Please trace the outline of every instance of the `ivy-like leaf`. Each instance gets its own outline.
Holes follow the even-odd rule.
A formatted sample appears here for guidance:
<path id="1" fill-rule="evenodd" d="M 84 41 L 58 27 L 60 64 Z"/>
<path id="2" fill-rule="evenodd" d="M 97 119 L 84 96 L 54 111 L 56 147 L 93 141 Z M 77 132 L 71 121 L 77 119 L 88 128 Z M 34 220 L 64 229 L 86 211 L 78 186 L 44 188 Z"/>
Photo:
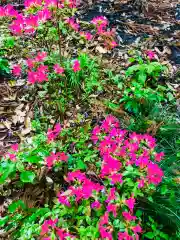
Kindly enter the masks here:
<path id="1" fill-rule="evenodd" d="M 25 171 L 20 174 L 20 178 L 22 182 L 26 183 L 30 182 L 28 183 L 33 183 L 34 180 L 36 175 L 35 174 L 34 172 L 30 171 Z"/>

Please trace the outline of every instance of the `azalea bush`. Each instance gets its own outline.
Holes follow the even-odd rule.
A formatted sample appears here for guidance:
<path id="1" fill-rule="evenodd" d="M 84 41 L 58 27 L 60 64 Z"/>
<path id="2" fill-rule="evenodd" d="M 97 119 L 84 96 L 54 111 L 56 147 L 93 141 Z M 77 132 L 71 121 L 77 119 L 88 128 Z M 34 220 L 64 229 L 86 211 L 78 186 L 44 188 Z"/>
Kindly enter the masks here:
<path id="1" fill-rule="evenodd" d="M 119 119 L 112 115 L 106 116 L 104 108 L 108 106 L 111 111 L 128 115 L 144 117 L 148 115 L 150 109 L 158 104 L 162 106 L 169 102 L 174 102 L 174 96 L 167 88 L 159 84 L 158 80 L 160 76 L 167 69 L 155 60 L 155 52 L 147 51 L 142 59 L 136 56 L 130 59 L 131 65 L 125 72 L 125 76 L 114 73 L 109 69 L 104 70 L 103 61 L 90 55 L 91 43 L 96 42 L 108 52 L 117 46 L 115 31 L 109 28 L 109 24 L 107 18 L 103 16 L 94 17 L 90 23 L 85 23 L 78 20 L 75 14 L 77 10 L 76 0 L 25 0 L 24 5 L 24 10 L 20 13 L 9 4 L 0 8 L 0 20 L 7 28 L 7 38 L 3 40 L 3 52 L 18 52 L 21 58 L 11 64 L 4 57 L 0 59 L 0 69 L 8 73 L 12 73 L 16 80 L 24 77 L 26 85 L 25 90 L 30 93 L 22 97 L 26 101 L 32 101 L 32 107 L 35 119 L 32 123 L 33 133 L 18 144 L 13 144 L 0 161 L 0 181 L 2 194 L 10 198 L 10 202 L 4 214 L 0 219 L 0 227 L 13 239 L 31 240 L 36 239 L 52 240 L 59 239 L 116 239 L 120 240 L 147 239 L 178 239 L 179 223 L 178 210 L 178 178 L 168 174 L 169 165 L 173 164 L 169 157 L 161 146 L 162 141 L 156 143 L 156 139 L 146 132 L 147 128 L 143 126 L 143 131 L 138 125 L 134 126 L 129 125 L 128 129 L 136 129 L 144 133 L 126 130 L 120 123 Z M 92 98 L 104 101 L 102 113 L 98 110 L 94 115 L 102 115 L 93 123 L 93 112 L 89 111 Z M 86 109 L 84 114 L 80 111 L 82 106 Z M 162 220 L 167 219 L 168 224 Z"/>
<path id="2" fill-rule="evenodd" d="M 17 183 L 18 179 L 24 183 L 28 183 L 35 184 L 38 179 L 37 175 L 38 169 L 42 166 L 46 166 L 48 171 L 44 174 L 53 171 L 57 172 L 60 168 L 67 188 L 57 191 L 57 198 L 54 202 L 54 207 L 44 206 L 38 210 L 35 208 L 30 209 L 21 201 L 16 201 L 9 206 L 9 217 L 7 216 L 1 220 L 1 224 L 6 225 L 9 221 L 8 230 L 10 225 L 16 228 L 23 218 L 24 220 L 20 230 L 12 235 L 20 239 L 33 239 L 38 233 L 46 239 L 71 238 L 84 239 L 85 236 L 91 239 L 128 239 L 139 239 L 139 235 L 149 236 L 143 228 L 143 211 L 137 208 L 138 204 L 140 198 L 150 198 L 155 191 L 157 186 L 162 180 L 164 174 L 158 164 L 164 156 L 163 152 L 155 152 L 156 143 L 154 138 L 147 134 L 128 133 L 126 130 L 122 130 L 118 120 L 114 117 L 110 115 L 99 125 L 95 126 L 89 139 L 95 144 L 90 146 L 91 153 L 96 155 L 96 169 L 94 173 L 82 172 L 86 169 L 81 168 L 77 165 L 72 168 L 68 163 L 69 159 L 76 153 L 69 154 L 62 152 L 58 152 L 60 149 L 67 148 L 67 141 L 63 147 L 63 137 L 65 133 L 70 134 L 58 124 L 52 129 L 49 129 L 46 136 L 38 137 L 38 143 L 35 138 L 31 149 L 26 152 L 26 147 L 22 148 L 17 145 L 12 146 L 12 152 L 7 153 L 2 163 L 2 167 L 10 162 L 17 166 L 16 174 L 10 172 L 3 183 L 10 184 L 10 181 L 16 177 Z M 29 235 L 25 237 L 24 234 L 31 223 Z M 160 231 L 160 235 L 163 239 L 167 239 L 166 234 Z M 67 165 L 62 172 L 62 164 Z M 7 167 L 4 172 L 11 168 Z M 28 211 L 31 216 L 26 215 Z M 50 152 L 54 147 L 54 152 Z M 12 223 L 16 218 L 16 223 Z"/>

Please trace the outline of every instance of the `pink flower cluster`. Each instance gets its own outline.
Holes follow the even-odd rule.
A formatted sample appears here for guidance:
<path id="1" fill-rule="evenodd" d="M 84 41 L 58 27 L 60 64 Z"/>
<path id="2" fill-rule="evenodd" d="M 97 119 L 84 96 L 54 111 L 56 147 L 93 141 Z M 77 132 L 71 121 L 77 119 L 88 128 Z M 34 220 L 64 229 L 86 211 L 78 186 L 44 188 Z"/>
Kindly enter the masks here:
<path id="1" fill-rule="evenodd" d="M 61 152 L 54 153 L 52 152 L 50 156 L 46 157 L 45 161 L 48 168 L 49 169 L 51 169 L 53 167 L 56 162 L 60 162 L 62 161 L 67 162 L 68 158 L 68 156 L 63 152 L 59 153 Z"/>
<path id="2" fill-rule="evenodd" d="M 78 202 L 83 199 L 88 199 L 94 196 L 95 192 L 97 192 L 97 193 L 104 190 L 104 187 L 98 183 L 95 183 L 86 177 L 85 173 L 82 173 L 82 172 L 78 170 L 73 172 L 68 173 L 68 175 L 66 179 L 66 181 L 70 183 L 74 182 L 78 182 L 79 187 L 78 185 L 77 187 L 71 186 L 68 188 L 69 192 L 69 193 L 68 197 L 67 197 L 64 197 L 64 193 L 60 193 L 58 194 L 59 202 L 67 206 L 70 206 L 69 199 L 67 198 L 71 196 L 74 196 L 76 200 L 76 202 Z"/>
<path id="3" fill-rule="evenodd" d="M 27 58 L 26 63 L 28 67 L 28 81 L 30 84 L 41 83 L 45 81 L 48 81 L 48 66 L 44 65 L 43 61 L 44 62 L 47 56 L 47 53 L 45 52 L 39 52 L 35 58 L 33 59 L 28 59 Z"/>
<path id="4" fill-rule="evenodd" d="M 92 132 L 92 140 L 98 147 L 100 155 L 102 158 L 102 164 L 99 176 L 98 177 L 102 182 L 95 182 L 89 179 L 87 175 L 79 170 L 69 173 L 65 179 L 70 185 L 66 191 L 58 194 L 59 202 L 70 209 L 75 199 L 75 205 L 80 204 L 82 200 L 90 200 L 92 210 L 97 211 L 99 210 L 104 212 L 100 219 L 98 226 L 101 238 L 104 239 L 112 240 L 114 229 L 110 219 L 115 218 L 121 219 L 126 227 L 126 231 L 118 233 L 118 240 L 135 240 L 133 239 L 139 240 L 139 235 L 142 231 L 140 224 L 140 220 L 135 216 L 134 211 L 136 200 L 135 195 L 133 192 L 134 187 L 137 186 L 138 191 L 147 192 L 149 184 L 157 185 L 161 182 L 163 175 L 162 171 L 154 161 L 159 162 L 165 154 L 155 152 L 156 142 L 152 136 L 145 134 L 129 133 L 125 130 L 120 129 L 120 125 L 118 119 L 113 116 L 109 115 L 100 125 L 95 127 Z M 139 174 L 133 178 L 134 185 L 129 187 L 126 184 L 126 175 L 124 175 L 129 165 L 138 170 L 139 168 Z M 126 190 L 123 195 L 119 190 L 118 186 L 125 184 Z M 102 201 L 102 196 L 105 196 L 105 200 Z"/>
<path id="5" fill-rule="evenodd" d="M 59 65 L 60 64 L 55 64 L 54 66 L 54 70 L 56 74 L 58 74 L 62 75 L 64 72 L 64 68 Z"/>
<path id="6" fill-rule="evenodd" d="M 108 19 L 107 21 L 106 17 L 102 16 L 100 16 L 93 18 L 94 19 L 90 22 L 92 23 L 96 26 L 97 32 L 97 34 L 103 38 L 104 40 L 104 45 L 105 45 L 107 49 L 112 49 L 118 45 L 115 41 L 114 38 L 115 34 L 115 30 L 114 29 L 110 30 L 106 30 L 106 29 L 108 25 Z"/>
<path id="7" fill-rule="evenodd" d="M 9 152 L 5 154 L 5 158 L 8 159 L 9 159 L 14 162 L 16 162 L 16 154 L 14 152 L 16 152 L 17 153 L 19 149 L 19 144 L 14 144 L 12 145 L 11 146 L 11 150 L 12 152 Z"/>
<path id="8" fill-rule="evenodd" d="M 61 126 L 58 122 L 54 127 L 54 129 L 48 129 L 47 136 L 48 140 L 48 144 L 49 143 L 54 140 L 56 139 L 54 138 L 58 138 L 57 137 L 61 131 Z"/>
<path id="9" fill-rule="evenodd" d="M 56 235 L 56 236 L 60 237 L 57 239 L 66 240 L 69 236 L 71 239 L 75 239 L 75 237 L 66 231 L 65 230 L 65 229 L 58 228 L 56 225 L 58 221 L 58 219 L 53 220 L 51 219 L 48 220 L 47 221 L 46 219 L 41 227 L 41 231 L 40 235 L 42 236 L 47 235 L 45 236 L 49 235 L 49 232 L 50 234 L 53 229 L 55 231 Z M 51 238 L 50 237 L 47 237 L 43 238 L 43 240 L 51 240 Z"/>
<path id="10" fill-rule="evenodd" d="M 151 50 L 147 50 L 146 53 L 146 54 L 149 59 L 150 60 L 156 59 L 155 58 L 156 55 L 154 54 L 156 53 Z"/>
<path id="11" fill-rule="evenodd" d="M 74 18 L 68 18 L 65 22 L 76 32 L 78 32 L 80 27 L 79 25 Z"/>
<path id="12" fill-rule="evenodd" d="M 132 133 L 128 135 L 127 131 L 119 129 L 119 121 L 113 116 L 109 115 L 103 122 L 100 126 L 95 127 L 92 133 L 92 139 L 95 144 L 98 143 L 100 154 L 103 159 L 101 171 L 101 176 L 103 177 L 107 176 L 112 181 L 110 183 L 117 182 L 119 178 L 119 182 L 122 182 L 122 177 L 120 173 L 126 166 L 131 165 L 134 167 L 139 167 L 143 173 L 143 178 L 136 181 L 139 181 L 143 179 L 144 183 L 143 186 L 146 184 L 153 184 L 157 185 L 161 182 L 163 175 L 163 171 L 159 167 L 154 161 L 160 162 L 165 153 L 156 153 L 155 150 L 156 143 L 154 138 L 147 134 L 140 134 Z"/>
<path id="13" fill-rule="evenodd" d="M 1 7 L 0 5 L 0 17 L 9 17 L 13 18 L 18 16 L 19 14 L 13 7 L 13 6 L 9 4 L 4 7 Z"/>
<path id="14" fill-rule="evenodd" d="M 52 17 L 51 11 L 47 8 L 43 8 L 45 9 L 40 10 L 34 15 L 30 14 L 26 16 L 21 14 L 17 14 L 16 17 L 17 18 L 13 20 L 10 26 L 10 30 L 11 30 L 13 34 L 17 35 L 26 34 L 31 34 L 35 33 L 36 30 L 40 24 L 45 22 Z"/>
<path id="15" fill-rule="evenodd" d="M 28 78 L 28 83 L 33 84 L 37 83 L 41 83 L 45 81 L 48 81 L 48 76 L 49 70 L 47 65 L 44 65 L 44 61 L 46 60 L 47 54 L 46 52 L 39 52 L 35 58 L 33 59 L 29 58 L 26 60 L 26 64 L 28 68 L 27 72 Z M 12 67 L 12 71 L 13 75 L 17 77 L 21 75 L 22 69 L 21 65 L 17 64 L 16 64 Z M 53 68 L 55 73 L 64 76 L 63 72 L 64 74 L 65 69 L 58 64 L 55 64 Z M 77 72 L 81 70 L 81 68 L 79 60 L 75 59 L 72 64 L 72 68 L 74 72 Z"/>
<path id="16" fill-rule="evenodd" d="M 76 6 L 76 0 L 43 0 L 45 1 L 41 0 L 25 0 L 24 4 L 27 9 L 34 7 L 42 7 L 44 6 L 50 8 L 56 8 L 58 5 L 58 8 L 65 8 L 63 7 L 75 8 Z"/>
<path id="17" fill-rule="evenodd" d="M 89 41 L 92 40 L 93 36 L 90 32 L 80 32 L 81 37 L 85 38 L 84 39 Z"/>

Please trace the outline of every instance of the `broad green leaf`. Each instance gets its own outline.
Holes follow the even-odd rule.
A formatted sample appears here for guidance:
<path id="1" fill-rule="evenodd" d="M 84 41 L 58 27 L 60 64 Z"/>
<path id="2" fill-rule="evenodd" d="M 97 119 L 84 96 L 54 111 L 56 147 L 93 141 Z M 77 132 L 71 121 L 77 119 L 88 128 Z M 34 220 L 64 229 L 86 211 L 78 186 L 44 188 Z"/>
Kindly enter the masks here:
<path id="1" fill-rule="evenodd" d="M 36 164 L 40 162 L 41 160 L 42 162 L 42 158 L 38 156 L 27 156 L 29 157 L 25 157 L 25 161 L 29 163 L 35 163 Z"/>
<path id="2" fill-rule="evenodd" d="M 26 183 L 30 182 L 28 183 L 33 183 L 34 180 L 36 175 L 35 174 L 34 172 L 30 171 L 24 171 L 26 172 L 22 172 L 20 175 L 20 178 L 22 182 Z"/>
<path id="3" fill-rule="evenodd" d="M 154 239 L 155 236 L 153 232 L 149 232 L 143 235 L 149 239 Z"/>
<path id="4" fill-rule="evenodd" d="M 15 171 L 15 163 L 13 162 L 4 162 L 3 164 L 5 165 L 1 166 L 2 177 L 1 175 L 0 179 L 0 184 L 4 183 L 9 176 L 9 175 Z"/>

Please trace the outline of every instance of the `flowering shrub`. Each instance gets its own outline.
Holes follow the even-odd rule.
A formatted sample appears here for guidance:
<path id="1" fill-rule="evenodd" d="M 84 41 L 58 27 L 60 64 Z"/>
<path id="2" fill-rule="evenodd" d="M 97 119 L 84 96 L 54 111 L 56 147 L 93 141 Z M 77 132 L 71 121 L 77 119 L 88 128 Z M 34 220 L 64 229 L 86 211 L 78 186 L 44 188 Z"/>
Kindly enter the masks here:
<path id="1" fill-rule="evenodd" d="M 31 46 L 23 62 L 14 64 L 11 69 L 13 75 L 18 78 L 25 74 L 29 87 L 41 101 L 41 106 L 46 105 L 47 112 L 56 117 L 54 126 L 48 129 L 44 135 L 40 127 L 40 133 L 20 144 L 14 144 L 1 160 L 0 165 L 0 182 L 5 190 L 12 188 L 20 192 L 19 199 L 14 199 L 8 208 L 6 216 L 0 217 L 0 225 L 6 232 L 10 231 L 11 239 L 47 239 L 106 239 L 130 240 L 146 238 L 151 239 L 168 239 L 168 235 L 163 233 L 154 219 L 144 214 L 141 205 L 142 198 L 153 203 L 153 198 L 165 174 L 159 165 L 164 156 L 163 152 L 156 152 L 156 140 L 148 134 L 139 134 L 135 132 L 129 132 L 120 128 L 119 120 L 110 114 L 92 130 L 89 121 L 85 127 L 74 130 L 66 128 L 66 120 L 62 126 L 57 122 L 60 118 L 64 120 L 64 114 L 72 102 L 76 104 L 80 97 L 84 100 L 94 91 L 95 93 L 104 90 L 104 73 L 96 61 L 85 54 L 65 55 L 63 47 L 67 37 L 73 36 L 73 44 L 77 41 L 88 46 L 88 42 L 96 40 L 110 50 L 117 46 L 114 29 L 108 29 L 108 21 L 106 17 L 102 16 L 95 17 L 87 30 L 83 29 L 79 20 L 75 18 L 76 0 L 26 0 L 24 4 L 25 8 L 21 14 L 10 5 L 0 8 L 0 18 L 9 24 L 9 30 L 15 36 L 6 41 L 6 46 L 12 48 L 26 37 L 27 41 L 31 40 Z M 142 106 L 146 106 L 148 100 L 152 103 L 164 100 L 164 90 L 157 85 L 157 80 L 164 68 L 160 63 L 152 61 L 156 58 L 155 53 L 150 50 L 146 52 L 146 61 L 145 64 L 140 58 L 138 64 L 130 67 L 126 70 L 127 83 L 121 84 L 118 76 L 114 80 L 121 92 L 120 100 L 118 91 L 118 103 L 122 102 L 127 110 L 137 114 Z M 0 58 L 0 68 L 9 73 L 9 63 Z M 37 187 L 43 193 L 39 200 L 33 198 Z M 31 191 L 32 199 L 26 196 L 28 187 Z M 161 191 L 166 191 L 163 184 Z"/>
<path id="2" fill-rule="evenodd" d="M 113 116 L 109 115 L 103 121 L 92 129 L 91 140 L 94 144 L 91 148 L 91 155 L 98 151 L 100 156 L 96 155 L 96 172 L 83 172 L 83 168 L 79 169 L 77 164 L 73 171 L 68 162 L 75 153 L 68 154 L 62 151 L 66 148 L 67 141 L 63 142 L 63 137 L 66 133 L 70 138 L 71 133 L 57 124 L 52 129 L 48 129 L 46 136 L 40 135 L 30 144 L 28 150 L 21 145 L 13 145 L 11 150 L 3 161 L 1 166 L 5 166 L 5 163 L 10 162 L 16 165 L 16 180 L 20 172 L 20 180 L 24 183 L 35 183 L 40 180 L 36 174 L 38 169 L 42 166 L 46 166 L 47 170 L 45 174 L 52 172 L 56 172 L 66 166 L 70 169 L 67 173 L 60 171 L 64 176 L 64 187 L 57 191 L 57 197 L 52 207 L 42 205 L 40 209 L 34 208 L 27 208 L 22 201 L 14 202 L 9 207 L 9 215 L 1 219 L 0 224 L 2 226 L 16 220 L 16 228 L 25 217 L 19 232 L 13 233 L 13 239 L 27 237 L 24 239 L 31 239 L 40 235 L 42 239 L 83 239 L 87 238 L 94 239 L 139 239 L 143 236 L 160 235 L 162 239 L 167 239 L 167 235 L 158 230 L 155 221 L 156 230 L 147 231 L 142 213 L 138 208 L 140 198 L 152 198 L 157 186 L 162 180 L 164 174 L 158 164 L 164 157 L 164 152 L 155 152 L 156 142 L 152 136 L 145 134 L 130 133 L 120 128 L 120 122 Z M 10 172 L 7 179 L 14 179 Z M 31 215 L 27 216 L 27 211 L 31 211 Z M 21 216 L 17 215 L 20 210 Z M 78 140 L 82 143 L 82 139 Z"/>
<path id="3" fill-rule="evenodd" d="M 68 156 L 63 152 L 59 152 L 54 148 L 54 144 L 53 140 L 58 136 L 61 130 L 60 124 L 56 124 L 54 129 L 48 129 L 47 135 L 41 134 L 37 135 L 31 140 L 32 142 L 25 143 L 24 146 L 16 144 L 12 145 L 10 151 L 6 153 L 6 155 L 1 159 L 0 166 L 0 170 L 1 174 L 0 179 L 0 183 L 5 185 L 14 180 L 19 181 L 19 180 L 23 183 L 32 183 L 40 181 L 37 174 L 36 175 L 37 170 L 43 166 L 46 166 L 50 170 L 56 165 L 58 165 L 58 168 L 62 168 L 63 162 L 67 162 Z"/>
<path id="4" fill-rule="evenodd" d="M 108 116 L 102 123 L 101 125 L 94 128 L 91 137 L 94 143 L 98 148 L 102 161 L 97 178 L 95 182 L 84 173 L 78 170 L 67 174 L 66 180 L 70 185 L 67 191 L 58 193 L 58 199 L 61 204 L 63 204 L 65 209 L 73 208 L 74 209 L 78 207 L 78 212 L 82 205 L 82 213 L 84 208 L 88 206 L 89 216 L 86 224 L 94 222 L 94 229 L 93 233 L 88 233 L 89 226 L 84 228 L 83 235 L 87 230 L 87 236 L 92 237 L 92 239 L 100 237 L 103 239 L 139 239 L 139 236 L 143 231 L 141 224 L 142 219 L 136 216 L 135 205 L 139 196 L 140 197 L 151 194 L 151 192 L 155 190 L 155 186 L 162 182 L 163 172 L 155 162 L 159 162 L 165 154 L 161 153 L 157 153 L 155 150 L 155 139 L 146 134 L 143 135 L 134 133 L 128 134 L 128 132 L 119 128 L 119 122 L 114 116 Z M 77 233 L 82 239 L 81 231 Z M 85 223 L 81 223 L 84 227 Z M 100 217 L 99 222 L 97 217 Z"/>

